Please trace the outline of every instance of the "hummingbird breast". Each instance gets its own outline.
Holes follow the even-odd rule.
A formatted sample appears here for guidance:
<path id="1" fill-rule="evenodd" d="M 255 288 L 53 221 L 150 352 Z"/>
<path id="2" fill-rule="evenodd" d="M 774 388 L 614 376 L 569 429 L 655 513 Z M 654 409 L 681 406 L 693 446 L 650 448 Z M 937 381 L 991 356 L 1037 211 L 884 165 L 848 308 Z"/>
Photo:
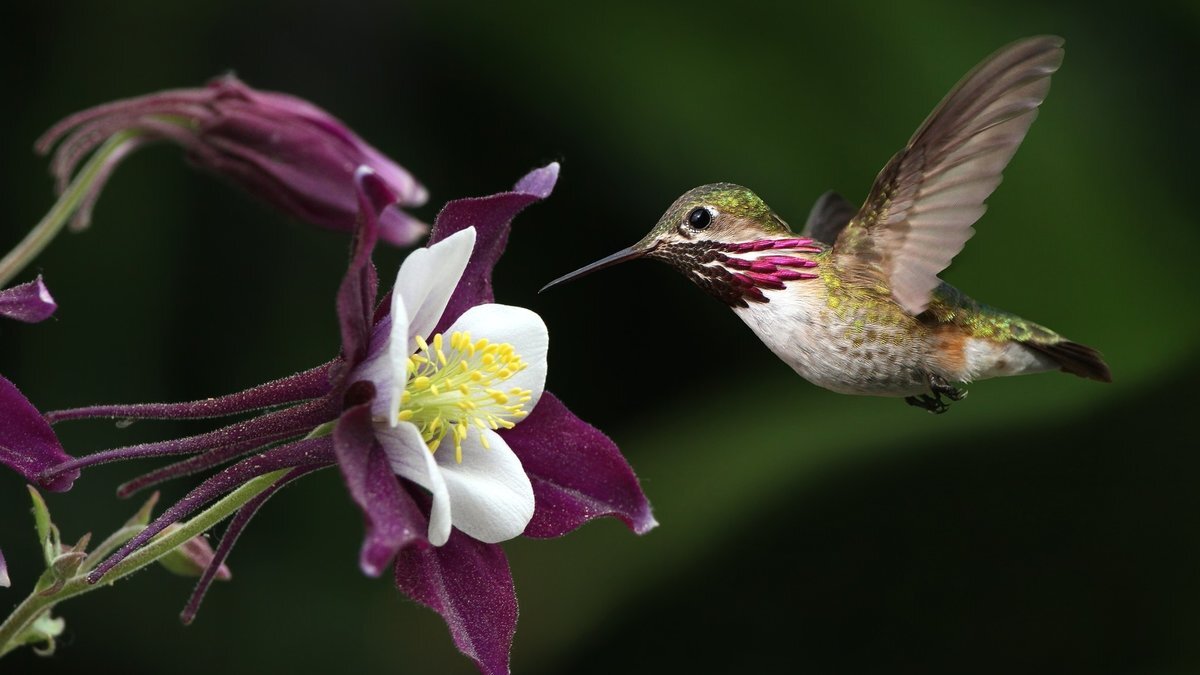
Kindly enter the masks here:
<path id="1" fill-rule="evenodd" d="M 769 349 L 804 378 L 821 387 L 844 394 L 887 396 L 908 396 L 928 390 L 929 353 L 937 340 L 908 317 L 907 321 L 884 308 L 868 306 L 848 307 L 830 306 L 831 299 L 818 282 L 794 286 L 785 291 L 767 294 L 769 302 L 733 309 Z"/>
<path id="2" fill-rule="evenodd" d="M 951 382 L 964 382 L 993 377 L 1045 371 L 1058 366 L 1054 360 L 1024 344 L 1024 339 L 1039 336 L 1043 339 L 1059 339 L 1052 331 L 1004 312 L 981 305 L 945 283 L 939 288 L 929 310 L 916 317 L 907 313 L 884 288 L 848 283 L 823 258 L 820 279 L 765 293 L 765 301 L 733 309 L 772 352 L 808 381 L 838 393 L 883 396 L 910 396 L 928 392 L 930 374 Z"/>

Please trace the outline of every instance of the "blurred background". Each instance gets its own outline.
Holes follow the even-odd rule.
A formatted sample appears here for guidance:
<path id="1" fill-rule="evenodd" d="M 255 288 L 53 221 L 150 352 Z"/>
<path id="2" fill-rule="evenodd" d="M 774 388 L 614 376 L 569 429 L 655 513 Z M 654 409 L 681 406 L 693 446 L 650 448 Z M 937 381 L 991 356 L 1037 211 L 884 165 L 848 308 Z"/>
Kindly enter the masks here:
<path id="1" fill-rule="evenodd" d="M 522 609 L 512 660 L 515 673 L 800 672 L 998 672 L 1183 673 L 1200 671 L 1200 496 L 1193 426 L 1197 356 L 1195 169 L 1200 10 L 1194 2 L 1086 2 L 754 3 L 325 3 L 131 0 L 120 3 L 42 3 L 3 10 L 0 62 L 9 95 L 0 154 L 4 209 L 0 248 L 7 251 L 52 205 L 52 183 L 32 141 L 60 116 L 98 103 L 166 88 L 194 86 L 231 69 L 252 86 L 295 93 L 328 109 L 424 181 L 433 198 L 415 213 L 430 223 L 444 200 L 500 192 L 537 165 L 563 162 L 554 196 L 520 215 L 496 277 L 498 300 L 538 310 L 552 331 L 548 388 L 617 441 L 639 473 L 662 527 L 639 539 L 613 520 L 593 523 L 564 539 L 507 544 Z M 638 240 L 679 193 L 704 182 L 747 184 L 796 227 L 827 188 L 860 202 L 877 172 L 960 76 L 1000 45 L 1039 32 L 1065 36 L 1068 55 L 1050 96 L 972 240 L 944 277 L 977 298 L 1036 320 L 1104 352 L 1117 380 L 1108 386 L 1056 373 L 980 383 L 946 415 L 934 417 L 893 399 L 850 398 L 818 390 L 777 361 L 732 314 L 663 265 L 639 261 L 537 296 L 544 282 Z M 141 150 L 116 172 L 86 233 L 62 235 L 20 280 L 44 272 L 61 310 L 45 325 L 0 324 L 0 370 L 43 410 L 103 402 L 176 401 L 227 393 L 326 361 L 339 346 L 332 300 L 346 261 L 347 237 L 289 220 L 183 163 L 175 147 Z M 230 558 L 235 581 L 214 587 L 193 627 L 176 621 L 192 583 L 157 569 L 59 606 L 68 629 L 53 659 L 18 653 L 0 665 L 4 672 L 74 672 L 93 667 L 176 673 L 323 672 L 473 673 L 436 614 L 405 600 L 386 579 L 366 580 L 355 565 L 362 520 L 330 470 L 284 490 L 258 516 Z M 112 531 L 138 506 L 112 496 L 116 484 L 154 464 L 100 467 L 49 504 L 66 537 Z M 39 570 L 22 481 L 0 473 L 0 539 L 16 585 L 0 591 L 0 607 L 18 602 Z M 58 427 L 72 454 L 206 430 L 210 424 L 79 422 Z M 381 247 L 375 259 L 387 279 L 405 252 Z M 165 487 L 168 503 L 190 487 L 183 480 Z"/>

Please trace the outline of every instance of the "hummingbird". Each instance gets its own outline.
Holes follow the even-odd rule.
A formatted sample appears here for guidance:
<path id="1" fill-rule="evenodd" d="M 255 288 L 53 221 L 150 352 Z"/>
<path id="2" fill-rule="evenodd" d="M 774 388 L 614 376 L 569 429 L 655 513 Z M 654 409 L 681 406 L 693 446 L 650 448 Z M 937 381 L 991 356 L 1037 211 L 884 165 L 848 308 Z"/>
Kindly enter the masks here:
<path id="1" fill-rule="evenodd" d="M 1098 352 L 1030 321 L 976 301 L 937 277 L 969 239 L 1006 167 L 1034 120 L 1064 55 L 1062 37 L 1040 36 L 1016 41 L 986 58 L 955 85 L 876 178 L 863 205 L 857 208 L 833 191 L 819 197 L 799 235 L 752 190 L 732 183 L 705 184 L 681 195 L 640 242 L 548 283 L 542 290 L 631 259 L 648 258 L 666 262 L 708 294 L 730 307 L 771 351 L 807 381 L 842 394 L 902 397 L 911 405 L 939 414 L 967 394 L 960 385 L 987 378 L 1056 370 L 1111 383 L 1111 372 Z"/>

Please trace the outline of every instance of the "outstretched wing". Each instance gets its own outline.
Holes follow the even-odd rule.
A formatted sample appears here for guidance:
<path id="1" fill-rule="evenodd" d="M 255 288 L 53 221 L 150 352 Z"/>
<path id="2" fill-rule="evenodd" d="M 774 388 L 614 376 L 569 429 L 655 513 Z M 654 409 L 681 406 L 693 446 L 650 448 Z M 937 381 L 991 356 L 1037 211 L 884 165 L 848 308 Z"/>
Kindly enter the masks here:
<path id="1" fill-rule="evenodd" d="M 839 234 L 857 213 L 857 209 L 839 194 L 831 190 L 822 194 L 814 204 L 809 214 L 802 232 L 800 236 L 811 238 L 830 246 L 834 244 Z"/>
<path id="2" fill-rule="evenodd" d="M 1023 139 L 1050 87 L 1050 76 L 1059 68 L 1063 58 L 1062 39 L 1051 35 L 1024 39 L 1001 49 L 974 68 L 944 98 L 901 151 L 892 158 L 878 176 L 864 205 L 836 239 L 834 253 L 873 263 L 882 274 L 896 301 L 913 316 L 927 309 L 933 291 L 941 281 L 937 277 L 975 232 L 972 226 L 986 210 L 985 200 L 1002 181 L 1002 172 Z"/>

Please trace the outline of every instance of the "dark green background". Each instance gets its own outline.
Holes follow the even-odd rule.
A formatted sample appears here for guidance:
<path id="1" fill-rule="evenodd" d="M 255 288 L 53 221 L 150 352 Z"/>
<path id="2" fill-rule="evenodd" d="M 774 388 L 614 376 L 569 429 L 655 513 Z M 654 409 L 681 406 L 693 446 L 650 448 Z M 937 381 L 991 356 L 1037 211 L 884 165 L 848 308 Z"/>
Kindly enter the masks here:
<path id="1" fill-rule="evenodd" d="M 52 203 L 45 161 L 29 151 L 34 139 L 61 115 L 102 101 L 202 82 L 231 68 L 252 85 L 303 95 L 333 112 L 427 183 L 433 199 L 417 214 L 430 221 L 444 200 L 504 190 L 530 168 L 558 159 L 564 167 L 554 196 L 520 216 L 496 277 L 499 299 L 541 312 L 553 334 L 549 388 L 620 443 L 641 477 L 662 525 L 643 539 L 606 520 L 561 540 L 508 543 L 523 613 L 512 657 L 517 673 L 708 672 L 1183 673 L 1200 671 L 1200 498 L 1193 426 L 1197 320 L 1195 167 L 1199 14 L 1196 3 L 824 3 L 814 8 L 765 3 L 520 3 L 170 3 L 142 1 L 5 8 L 0 53 L 7 98 L 0 161 L 5 206 L 0 248 L 15 243 Z M 971 242 L 944 277 L 978 298 L 1041 322 L 1105 352 L 1117 380 L 1111 387 L 1056 374 L 982 382 L 946 416 L 932 417 L 894 400 L 841 397 L 804 383 L 760 345 L 738 320 L 664 266 L 638 262 L 538 296 L 545 281 L 636 241 L 680 192 L 700 183 L 731 180 L 752 187 L 785 218 L 800 224 L 817 194 L 834 187 L 857 202 L 883 164 L 961 74 L 1003 43 L 1040 32 L 1065 35 L 1068 55 L 1048 101 Z M 0 369 L 43 409 L 116 401 L 183 400 L 233 391 L 325 361 L 338 349 L 332 298 L 345 263 L 346 237 L 290 221 L 182 164 L 175 148 L 142 150 L 117 172 L 85 234 L 62 236 L 38 262 L 62 308 L 46 325 L 0 324 Z M 15 654 L 3 672 L 73 672 L 103 666 L 127 672 L 228 673 L 279 671 L 470 673 L 437 616 L 402 599 L 387 580 L 366 580 L 355 565 L 362 524 L 333 471 L 283 491 L 255 521 L 230 559 L 236 581 L 215 588 L 192 628 L 175 621 L 191 583 L 156 570 L 61 606 L 68 631 L 54 659 Z M 113 499 L 113 487 L 150 463 L 99 468 L 49 503 L 67 536 L 110 531 L 136 506 Z M 16 586 L 0 592 L 0 605 L 15 603 L 39 571 L 22 482 L 0 474 L 0 537 Z M 206 424 L 141 423 L 122 431 L 100 422 L 60 426 L 65 446 L 74 453 L 205 430 Z M 376 258 L 386 279 L 404 252 L 382 249 Z M 166 500 L 183 494 L 183 480 L 166 486 Z"/>

